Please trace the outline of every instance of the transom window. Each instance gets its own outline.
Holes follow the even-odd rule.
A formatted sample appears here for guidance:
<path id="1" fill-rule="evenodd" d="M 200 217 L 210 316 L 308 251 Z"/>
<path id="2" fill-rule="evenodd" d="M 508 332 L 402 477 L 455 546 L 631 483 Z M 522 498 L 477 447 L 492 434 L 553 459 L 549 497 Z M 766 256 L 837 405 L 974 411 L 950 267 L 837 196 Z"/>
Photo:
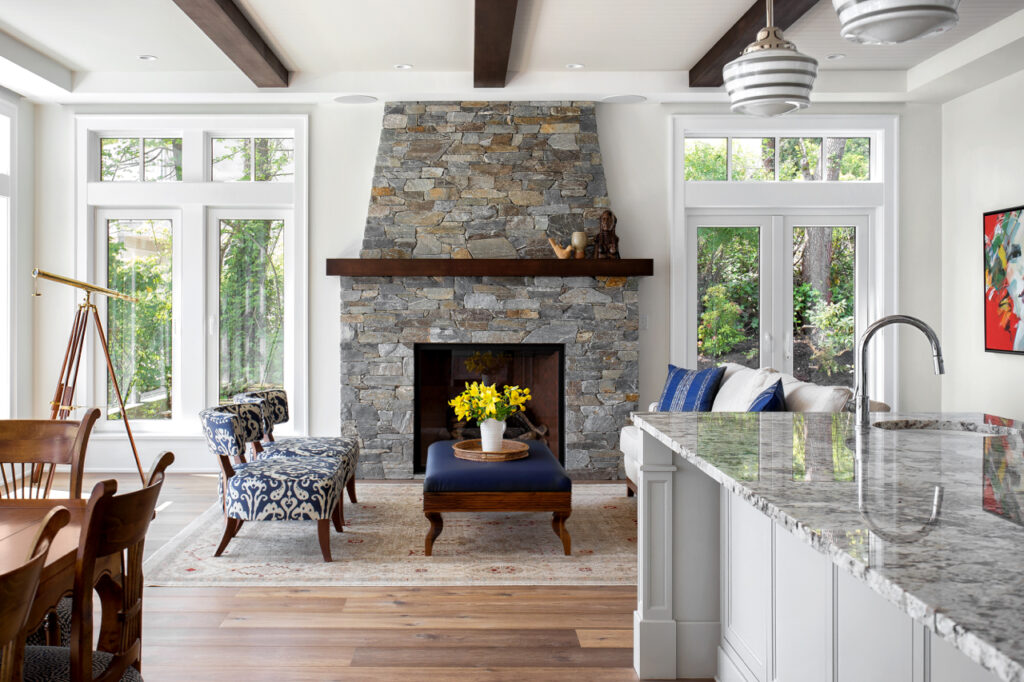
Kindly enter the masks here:
<path id="1" fill-rule="evenodd" d="M 85 116 L 79 117 L 81 222 L 90 252 L 80 260 L 78 276 L 137 298 L 135 303 L 98 297 L 96 302 L 107 329 L 111 359 L 134 428 L 143 432 L 198 429 L 195 416 L 202 408 L 230 400 L 238 392 L 268 388 L 286 388 L 293 407 L 291 429 L 301 433 L 305 428 L 306 231 L 305 202 L 306 118 L 301 116 L 259 117 L 125 117 Z M 84 390 L 80 379 L 78 401 L 103 406 L 108 421 L 120 420 L 117 399 L 99 348 L 92 355 L 90 381 Z"/>
<path id="2" fill-rule="evenodd" d="M 690 181 L 718 181 L 751 182 L 780 181 L 790 182 L 845 181 L 871 181 L 871 137 L 827 137 L 817 136 L 812 137 L 694 137 L 685 139 L 685 180 Z"/>

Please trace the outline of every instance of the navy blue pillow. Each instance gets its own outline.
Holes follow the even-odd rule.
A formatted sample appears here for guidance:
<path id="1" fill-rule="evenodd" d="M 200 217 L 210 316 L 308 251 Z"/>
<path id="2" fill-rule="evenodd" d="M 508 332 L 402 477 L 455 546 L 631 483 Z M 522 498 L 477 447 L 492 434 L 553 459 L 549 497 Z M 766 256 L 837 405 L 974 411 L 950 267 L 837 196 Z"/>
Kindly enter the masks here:
<path id="1" fill-rule="evenodd" d="M 705 412 L 710 411 L 725 370 L 724 366 L 702 370 L 690 370 L 676 367 L 670 364 L 668 368 L 668 376 L 658 406 L 658 411 L 668 411 L 689 412 L 694 411 Z"/>
<path id="2" fill-rule="evenodd" d="M 748 412 L 784 412 L 786 409 L 782 380 L 780 379 L 757 396 L 748 408 Z"/>

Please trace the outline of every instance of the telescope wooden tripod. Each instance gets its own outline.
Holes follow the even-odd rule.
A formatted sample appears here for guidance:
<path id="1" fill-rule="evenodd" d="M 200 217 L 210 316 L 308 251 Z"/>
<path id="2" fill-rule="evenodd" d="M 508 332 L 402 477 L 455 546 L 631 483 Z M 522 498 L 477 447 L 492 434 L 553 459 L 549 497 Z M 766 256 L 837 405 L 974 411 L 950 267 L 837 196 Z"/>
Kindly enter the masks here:
<path id="1" fill-rule="evenodd" d="M 74 408 L 73 400 L 81 358 L 90 318 L 94 320 L 94 325 L 105 357 L 110 379 L 118 401 L 121 418 L 124 424 L 141 480 L 145 483 L 145 477 L 126 411 L 125 405 L 110 356 L 107 342 L 96 306 L 91 300 L 91 291 L 85 289 L 85 297 L 76 312 L 54 397 L 51 403 L 51 419 L 66 419 Z"/>

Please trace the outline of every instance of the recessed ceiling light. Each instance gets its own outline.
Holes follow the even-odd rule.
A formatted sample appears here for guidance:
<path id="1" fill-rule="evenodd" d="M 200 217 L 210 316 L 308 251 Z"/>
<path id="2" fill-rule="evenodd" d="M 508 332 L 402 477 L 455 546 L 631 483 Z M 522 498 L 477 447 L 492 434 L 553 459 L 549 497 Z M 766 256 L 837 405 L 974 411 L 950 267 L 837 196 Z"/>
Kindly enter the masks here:
<path id="1" fill-rule="evenodd" d="M 348 95 L 345 95 L 334 98 L 334 102 L 345 104 L 364 104 L 377 102 L 378 98 L 374 96 L 361 94 L 352 94 Z"/>
<path id="2" fill-rule="evenodd" d="M 565 69 L 574 70 L 579 70 L 584 68 L 584 64 L 578 63 L 569 63 L 565 65 Z"/>
<path id="3" fill-rule="evenodd" d="M 826 56 L 826 60 L 833 61 L 837 61 L 842 60 L 846 58 L 846 54 L 842 53 L 831 53 Z"/>
<path id="4" fill-rule="evenodd" d="M 413 68 L 413 64 L 402 63 L 394 65 L 394 69 L 399 70 L 410 70 Z"/>
<path id="5" fill-rule="evenodd" d="M 159 60 L 157 56 L 149 54 L 141 54 L 143 55 L 138 55 L 138 59 L 144 61 L 154 61 Z"/>
<path id="6" fill-rule="evenodd" d="M 617 95 L 605 97 L 601 101 L 605 103 L 618 103 L 622 104 L 639 103 L 647 101 L 647 97 L 633 94 L 626 94 L 624 95 Z"/>

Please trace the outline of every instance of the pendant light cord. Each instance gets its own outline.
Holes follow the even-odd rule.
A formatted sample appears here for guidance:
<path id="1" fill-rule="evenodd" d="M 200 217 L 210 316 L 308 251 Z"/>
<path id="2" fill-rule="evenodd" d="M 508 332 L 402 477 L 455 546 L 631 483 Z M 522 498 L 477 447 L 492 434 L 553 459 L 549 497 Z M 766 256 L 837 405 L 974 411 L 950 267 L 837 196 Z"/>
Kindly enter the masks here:
<path id="1" fill-rule="evenodd" d="M 767 26 L 770 27 L 774 26 L 773 5 L 773 0 L 765 0 Z"/>

